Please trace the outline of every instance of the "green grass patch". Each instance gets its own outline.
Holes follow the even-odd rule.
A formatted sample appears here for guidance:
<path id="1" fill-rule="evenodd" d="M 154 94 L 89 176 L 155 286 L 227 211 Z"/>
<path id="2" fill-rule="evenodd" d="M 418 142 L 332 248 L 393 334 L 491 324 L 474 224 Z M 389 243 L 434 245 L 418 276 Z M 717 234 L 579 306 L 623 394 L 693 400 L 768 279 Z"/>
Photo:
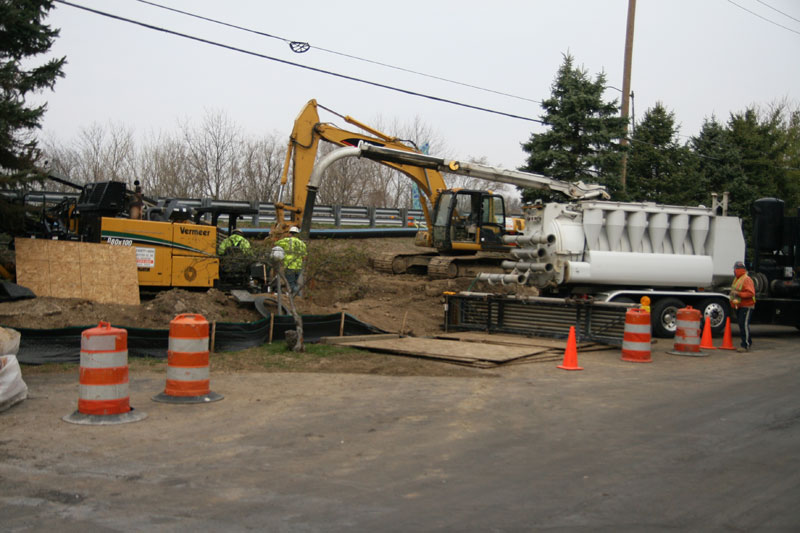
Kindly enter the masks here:
<path id="1" fill-rule="evenodd" d="M 305 343 L 305 352 L 295 352 L 290 350 L 285 342 L 281 341 L 235 352 L 220 352 L 212 354 L 211 359 L 212 370 L 224 371 L 271 370 L 300 371 L 315 367 L 323 360 L 364 354 L 363 351 L 353 348 L 334 345 Z"/>

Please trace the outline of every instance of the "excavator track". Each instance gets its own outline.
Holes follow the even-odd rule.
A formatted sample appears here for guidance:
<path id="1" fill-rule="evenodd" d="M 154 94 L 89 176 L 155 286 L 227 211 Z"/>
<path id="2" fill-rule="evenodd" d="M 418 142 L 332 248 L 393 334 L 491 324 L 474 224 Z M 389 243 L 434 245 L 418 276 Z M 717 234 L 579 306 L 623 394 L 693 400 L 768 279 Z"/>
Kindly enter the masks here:
<path id="1" fill-rule="evenodd" d="M 428 275 L 433 279 L 450 279 L 460 277 L 474 277 L 481 273 L 505 273 L 501 266 L 502 260 L 509 259 L 507 255 L 500 253 L 482 253 L 477 255 L 444 256 L 440 256 L 432 258 L 428 265 Z"/>
<path id="2" fill-rule="evenodd" d="M 433 279 L 450 279 L 458 277 L 458 265 L 456 261 L 460 257 L 446 256 L 439 256 L 431 259 L 431 260 L 428 264 L 428 275 Z"/>
<path id="3" fill-rule="evenodd" d="M 430 259 L 434 258 L 437 252 L 382 252 L 373 258 L 373 268 L 377 271 L 390 274 L 420 273 L 425 273 Z"/>
<path id="4" fill-rule="evenodd" d="M 505 273 L 500 265 L 503 259 L 508 259 L 505 254 L 482 254 L 476 255 L 444 256 L 432 251 L 430 252 L 383 252 L 373 258 L 373 268 L 379 272 L 396 275 L 409 273 L 426 274 L 433 279 L 451 279 L 459 277 L 473 277 L 482 272 L 495 273 Z"/>

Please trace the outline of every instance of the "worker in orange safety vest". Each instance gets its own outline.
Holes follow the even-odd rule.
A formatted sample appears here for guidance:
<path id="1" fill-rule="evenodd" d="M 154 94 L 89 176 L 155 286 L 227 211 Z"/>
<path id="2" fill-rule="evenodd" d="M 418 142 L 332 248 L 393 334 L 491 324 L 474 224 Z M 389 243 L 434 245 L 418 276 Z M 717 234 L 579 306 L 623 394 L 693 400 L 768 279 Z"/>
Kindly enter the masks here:
<path id="1" fill-rule="evenodd" d="M 731 306 L 736 312 L 741 339 L 741 344 L 737 351 L 740 352 L 746 352 L 750 350 L 752 346 L 752 340 L 750 330 L 750 323 L 755 305 L 755 289 L 753 281 L 747 274 L 745 264 L 738 260 L 734 265 L 734 271 L 735 279 L 732 285 L 730 295 Z"/>

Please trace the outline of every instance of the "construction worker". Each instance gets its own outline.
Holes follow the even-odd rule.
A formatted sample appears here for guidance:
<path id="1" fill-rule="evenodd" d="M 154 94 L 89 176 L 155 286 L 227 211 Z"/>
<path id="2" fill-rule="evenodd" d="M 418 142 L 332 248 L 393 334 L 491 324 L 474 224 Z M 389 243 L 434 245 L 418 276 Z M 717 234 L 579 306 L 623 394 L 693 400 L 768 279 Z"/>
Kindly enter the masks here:
<path id="1" fill-rule="evenodd" d="M 278 241 L 276 245 L 280 246 L 285 252 L 284 263 L 285 275 L 291 290 L 296 295 L 299 291 L 299 279 L 303 266 L 304 260 L 307 254 L 307 248 L 305 243 L 297 236 L 300 232 L 299 228 L 292 226 L 289 230 L 289 236 Z"/>
<path id="2" fill-rule="evenodd" d="M 750 323 L 755 304 L 755 290 L 753 281 L 747 274 L 745 264 L 738 260 L 734 265 L 734 271 L 735 279 L 732 285 L 730 296 L 731 306 L 736 312 L 741 339 L 741 344 L 737 351 L 740 352 L 746 352 L 750 350 L 752 345 L 752 340 L 750 332 Z"/>
<path id="3" fill-rule="evenodd" d="M 224 255 L 232 252 L 235 250 L 245 253 L 249 253 L 250 249 L 250 243 L 244 236 L 242 230 L 235 228 L 228 237 L 219 244 L 218 251 L 218 255 Z"/>

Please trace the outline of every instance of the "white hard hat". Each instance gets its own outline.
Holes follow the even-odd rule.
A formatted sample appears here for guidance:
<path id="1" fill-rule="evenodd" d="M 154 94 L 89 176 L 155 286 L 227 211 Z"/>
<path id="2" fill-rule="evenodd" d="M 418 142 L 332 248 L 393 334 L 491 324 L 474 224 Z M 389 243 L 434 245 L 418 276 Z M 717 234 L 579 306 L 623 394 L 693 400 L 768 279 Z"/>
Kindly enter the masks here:
<path id="1" fill-rule="evenodd" d="M 298 227 L 294 226 L 291 226 L 289 230 L 290 233 L 300 233 L 300 229 Z"/>

